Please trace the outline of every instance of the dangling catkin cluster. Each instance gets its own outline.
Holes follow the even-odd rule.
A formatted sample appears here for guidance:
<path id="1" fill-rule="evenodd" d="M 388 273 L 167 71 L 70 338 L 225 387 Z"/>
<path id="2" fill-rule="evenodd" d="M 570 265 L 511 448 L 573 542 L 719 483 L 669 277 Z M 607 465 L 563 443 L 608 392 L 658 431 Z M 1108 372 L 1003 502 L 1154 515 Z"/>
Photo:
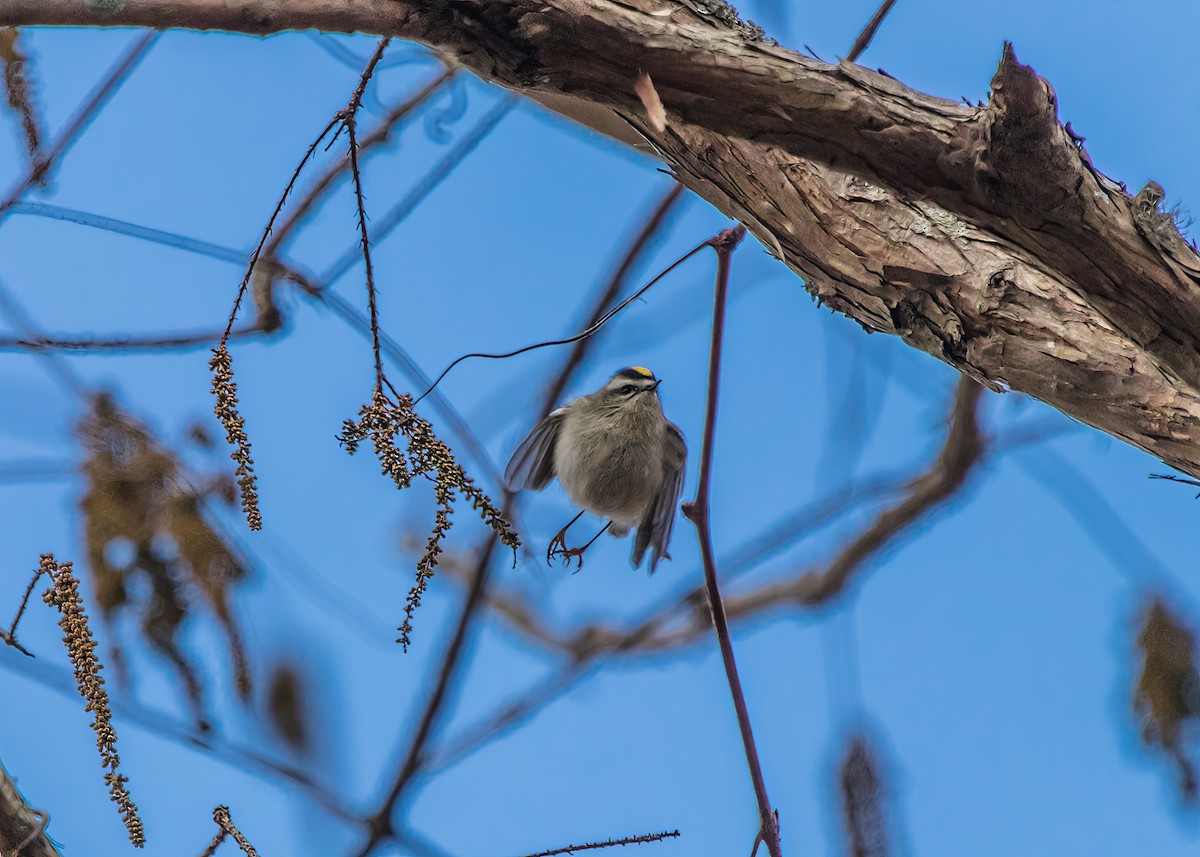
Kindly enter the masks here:
<path id="1" fill-rule="evenodd" d="M 146 844 L 143 827 L 126 785 L 128 778 L 116 772 L 120 761 L 116 746 L 117 737 L 111 723 L 111 713 L 103 679 L 99 674 L 103 666 L 95 655 L 96 644 L 88 625 L 88 620 L 70 562 L 57 564 L 52 553 L 41 555 L 41 572 L 51 577 L 54 585 L 43 594 L 44 602 L 58 609 L 61 614 L 59 624 L 64 633 L 63 639 L 72 662 L 79 692 L 86 702 L 85 709 L 94 715 L 92 727 L 96 734 L 102 767 L 107 769 L 104 778 L 113 801 L 117 803 L 130 839 L 135 848 Z"/>
<path id="2" fill-rule="evenodd" d="M 262 520 L 258 502 L 257 485 L 251 454 L 251 446 L 246 432 L 244 419 L 238 412 L 237 386 L 233 379 L 231 356 L 223 342 L 213 353 L 209 366 L 214 375 L 211 388 L 217 399 L 214 412 L 225 429 L 227 442 L 235 448 L 230 456 L 238 465 L 236 470 L 241 496 L 242 507 L 251 530 L 262 530 Z"/>
<path id="3" fill-rule="evenodd" d="M 389 476 L 400 489 L 409 487 L 414 477 L 427 476 L 433 480 L 437 507 L 434 524 L 424 551 L 417 564 L 416 581 L 408 595 L 399 641 L 406 651 L 411 641 L 412 617 L 436 568 L 443 541 L 450 528 L 454 502 L 459 494 L 467 498 L 504 545 L 516 550 L 522 544 L 518 535 L 485 493 L 478 487 L 455 460 L 449 447 L 435 435 L 432 426 L 413 411 L 413 398 L 402 394 L 394 404 L 382 391 L 377 389 L 371 404 L 362 406 L 359 422 L 345 421 L 339 440 L 352 455 L 363 441 L 370 439 L 384 475 Z M 395 439 L 401 433 L 408 439 L 407 456 L 396 447 Z"/>

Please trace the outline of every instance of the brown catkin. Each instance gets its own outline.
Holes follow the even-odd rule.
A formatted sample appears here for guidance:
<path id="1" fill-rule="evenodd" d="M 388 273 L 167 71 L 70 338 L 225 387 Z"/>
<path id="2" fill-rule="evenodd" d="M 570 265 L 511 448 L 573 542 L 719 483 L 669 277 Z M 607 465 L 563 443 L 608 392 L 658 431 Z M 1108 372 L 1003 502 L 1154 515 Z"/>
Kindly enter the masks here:
<path id="1" fill-rule="evenodd" d="M 90 630 L 77 579 L 73 575 L 71 562 L 57 564 L 52 552 L 41 556 L 41 572 L 51 577 L 52 585 L 43 595 L 44 601 L 59 611 L 63 640 L 72 663 L 79 693 L 85 700 L 85 710 L 91 712 L 102 767 L 106 769 L 104 779 L 112 800 L 117 804 L 132 844 L 137 848 L 145 845 L 145 837 L 141 821 L 126 785 L 128 778 L 116 772 L 120 762 L 116 746 L 117 735 L 112 725 L 108 696 L 100 672 L 103 667 L 95 652 L 97 644 Z"/>
<path id="2" fill-rule="evenodd" d="M 230 456 L 238 465 L 235 472 L 240 490 L 242 507 L 250 529 L 256 531 L 262 529 L 262 521 L 249 439 L 245 431 L 245 421 L 238 411 L 237 386 L 233 379 L 232 361 L 226 345 L 222 343 L 213 353 L 209 366 L 214 375 L 211 388 L 216 398 L 214 413 L 225 429 L 227 442 L 234 447 Z"/>
<path id="3" fill-rule="evenodd" d="M 400 395 L 394 403 L 378 388 L 371 403 L 360 408 L 358 423 L 346 419 L 339 439 L 350 454 L 354 454 L 362 442 L 370 439 L 382 471 L 401 489 L 409 487 L 415 477 L 426 476 L 433 481 L 436 506 L 435 520 L 424 550 L 416 565 L 416 580 L 407 597 L 403 622 L 399 627 L 399 642 L 406 652 L 411 642 L 412 618 L 435 572 L 443 542 L 451 527 L 455 501 L 460 495 L 470 501 L 472 507 L 505 545 L 516 551 L 521 543 L 519 536 L 492 501 L 473 481 L 455 459 L 448 445 L 437 437 L 430 423 L 414 413 L 412 396 Z M 406 454 L 396 447 L 395 438 L 402 433 L 408 440 Z"/>

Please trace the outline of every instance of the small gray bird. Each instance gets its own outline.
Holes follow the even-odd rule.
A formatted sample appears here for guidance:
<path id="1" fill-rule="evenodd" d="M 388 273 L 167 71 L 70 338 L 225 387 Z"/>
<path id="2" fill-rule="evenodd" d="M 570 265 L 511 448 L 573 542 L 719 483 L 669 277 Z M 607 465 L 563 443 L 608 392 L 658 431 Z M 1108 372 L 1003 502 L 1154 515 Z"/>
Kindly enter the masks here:
<path id="1" fill-rule="evenodd" d="M 548 415 L 517 448 L 505 471 L 505 479 L 511 489 L 541 490 L 556 476 L 570 499 L 583 510 L 553 538 L 546 553 L 548 562 L 557 553 L 569 560 L 577 556 L 582 567 L 582 554 L 605 530 L 620 538 L 636 525 L 637 531 L 632 552 L 632 567 L 638 568 L 648 547 L 651 551 L 650 574 L 661 558 L 669 558 L 668 545 L 681 492 L 687 451 L 682 431 L 664 416 L 657 391 L 660 381 L 644 367 L 629 367 L 616 372 L 600 391 L 578 398 Z M 565 533 L 586 510 L 610 522 L 582 548 L 566 548 Z"/>

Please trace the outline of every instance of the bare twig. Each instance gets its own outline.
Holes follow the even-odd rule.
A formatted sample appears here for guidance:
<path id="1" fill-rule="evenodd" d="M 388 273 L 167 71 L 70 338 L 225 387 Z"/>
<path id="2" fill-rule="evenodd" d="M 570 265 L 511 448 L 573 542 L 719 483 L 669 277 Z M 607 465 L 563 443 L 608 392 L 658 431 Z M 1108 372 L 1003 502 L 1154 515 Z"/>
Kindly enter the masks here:
<path id="1" fill-rule="evenodd" d="M 643 844 L 657 842 L 670 838 L 678 838 L 681 833 L 677 830 L 657 833 L 592 842 L 533 853 L 524 857 L 551 857 L 562 854 L 572 854 L 579 851 L 599 849 L 620 846 Z"/>
<path id="2" fill-rule="evenodd" d="M 348 155 L 347 158 L 330 165 L 322 175 L 306 189 L 304 196 L 294 204 L 288 217 L 275 231 L 264 250 L 264 258 L 272 259 L 291 235 L 307 218 L 316 204 L 352 164 Z M 443 88 L 455 76 L 457 69 L 444 68 L 439 74 L 402 102 L 391 109 L 373 130 L 358 143 L 358 157 L 378 145 L 387 143 L 398 125 Z"/>
<path id="3" fill-rule="evenodd" d="M 845 60 L 854 63 L 869 45 L 886 16 L 897 0 L 884 0 L 871 19 L 859 34 Z"/>
<path id="4" fill-rule="evenodd" d="M 224 806 L 218 806 L 213 813 L 214 820 L 224 832 L 233 838 L 247 857 L 259 857 L 258 853 L 237 827 L 233 824 L 228 807 Z"/>
<path id="5" fill-rule="evenodd" d="M 1104 492 L 1088 476 L 1065 457 L 1043 449 L 1014 459 L 1014 463 L 1060 503 L 1069 515 L 1109 560 L 1117 571 L 1132 583 L 1167 590 L 1172 588 L 1169 571 L 1150 546 L 1107 499 Z"/>
<path id="6" fill-rule="evenodd" d="M 370 253 L 370 241 L 367 228 L 360 171 L 358 163 L 358 145 L 356 133 L 356 115 L 367 85 L 391 39 L 382 38 L 361 77 L 360 81 L 347 106 L 340 115 L 348 136 L 350 166 L 355 195 L 362 256 L 364 261 L 375 369 L 375 392 L 381 395 L 384 381 L 379 336 L 378 313 L 372 263 Z"/>
<path id="7" fill-rule="evenodd" d="M 778 818 L 769 801 L 731 643 L 727 621 L 718 585 L 709 516 L 709 499 L 727 292 L 732 252 L 745 235 L 745 227 L 739 226 L 725 231 L 706 243 L 717 251 L 718 261 L 708 373 L 708 386 L 699 475 L 695 499 L 683 506 L 684 515 L 696 526 L 704 570 L 709 605 L 735 710 L 759 810 L 760 828 L 757 834 L 765 843 L 771 857 L 781 857 Z"/>
<path id="8" fill-rule="evenodd" d="M 0 337 L 0 350 L 38 351 L 43 350 L 53 350 L 78 353 L 114 353 L 134 351 L 178 351 L 207 346 L 222 335 L 222 331 L 210 330 L 195 333 L 155 334 L 140 336 L 95 337 L 75 336 Z M 256 322 L 253 326 L 230 332 L 228 339 L 248 338 L 263 333 L 262 329 Z"/>
<path id="9" fill-rule="evenodd" d="M 12 204 L 9 213 L 62 221 L 139 239 L 238 265 L 246 264 L 248 254 L 244 251 L 169 231 L 64 206 L 41 202 L 22 201 Z"/>
<path id="10" fill-rule="evenodd" d="M 0 461 L 0 484 L 12 485 L 17 483 L 50 480 L 69 479 L 75 475 L 77 470 L 77 463 L 67 459 L 19 459 L 12 461 Z"/>
<path id="11" fill-rule="evenodd" d="M 0 640 L 28 656 L 34 656 L 17 642 L 16 635 L 16 630 L 38 581 L 44 575 L 51 574 L 51 570 L 44 564 L 40 564 L 34 573 L 23 596 L 15 616 L 8 631 L 0 630 Z"/>
<path id="12" fill-rule="evenodd" d="M 243 278 L 238 288 L 233 307 L 228 318 L 225 330 L 220 339 L 220 346 L 224 346 L 229 340 L 238 311 L 265 245 L 271 235 L 274 223 L 280 214 L 300 175 L 306 165 L 330 131 L 341 122 L 340 114 L 334 116 L 312 142 L 295 168 L 266 225 L 255 249 L 251 255 Z"/>
<path id="13" fill-rule="evenodd" d="M 501 98 L 485 116 L 459 139 L 453 148 L 448 152 L 410 189 L 408 193 L 374 222 L 371 239 L 377 245 L 382 241 L 428 197 L 475 149 L 520 101 L 514 94 Z M 327 285 L 332 285 L 349 271 L 360 257 L 360 246 L 355 241 L 334 263 L 321 273 L 319 280 Z"/>

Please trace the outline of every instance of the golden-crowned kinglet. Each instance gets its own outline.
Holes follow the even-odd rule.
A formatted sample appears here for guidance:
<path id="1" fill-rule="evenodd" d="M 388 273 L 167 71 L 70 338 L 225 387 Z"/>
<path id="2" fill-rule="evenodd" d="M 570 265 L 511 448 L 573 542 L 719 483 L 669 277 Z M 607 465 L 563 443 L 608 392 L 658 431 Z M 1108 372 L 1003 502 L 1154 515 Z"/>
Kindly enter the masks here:
<path id="1" fill-rule="evenodd" d="M 681 492 L 687 449 L 681 430 L 664 417 L 657 391 L 660 382 L 648 368 L 632 367 L 618 371 L 599 391 L 579 398 L 549 414 L 518 447 L 506 468 L 505 479 L 510 488 L 541 490 L 556 476 L 571 501 L 586 511 L 610 520 L 605 529 L 618 538 L 637 526 L 632 553 L 632 566 L 638 568 L 648 547 L 651 551 L 650 574 L 661 558 L 670 558 L 667 549 Z M 548 560 L 557 552 L 568 559 L 578 556 L 582 566 L 582 553 L 592 542 L 581 548 L 567 549 L 564 536 L 581 512 L 552 541 L 547 553 Z"/>

